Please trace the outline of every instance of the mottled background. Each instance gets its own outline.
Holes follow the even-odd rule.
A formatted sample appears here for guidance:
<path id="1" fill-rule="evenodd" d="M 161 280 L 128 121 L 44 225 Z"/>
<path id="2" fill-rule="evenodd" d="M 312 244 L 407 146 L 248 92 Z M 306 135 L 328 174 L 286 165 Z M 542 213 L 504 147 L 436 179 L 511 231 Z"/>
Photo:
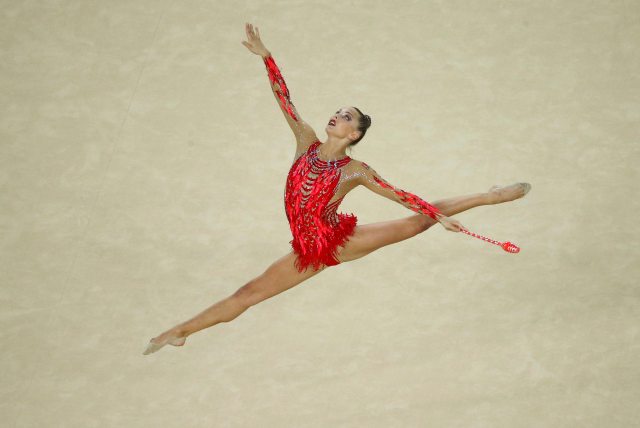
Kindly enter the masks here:
<path id="1" fill-rule="evenodd" d="M 637 221 L 640 102 L 640 4 L 636 1 L 298 1 L 93 1 L 2 1 L 0 103 L 1 417 L 6 427 L 639 427 L 639 229 Z M 243 47 L 245 21 L 253 23 L 281 68 L 299 112 L 325 141 L 324 126 L 337 107 L 354 105 L 371 115 L 374 124 L 350 156 L 367 162 L 389 181 L 428 200 L 486 191 L 494 184 L 532 183 L 528 196 L 510 203 L 475 208 L 454 217 L 473 232 L 522 247 L 516 256 L 480 240 L 436 226 L 411 239 L 325 271 L 289 291 L 257 305 L 233 321 L 192 335 L 182 349 L 169 346 L 150 356 L 141 355 L 149 339 L 236 290 L 289 250 L 290 233 L 283 206 L 284 180 L 294 155 L 295 139 L 273 97 L 262 60 Z M 358 214 L 360 224 L 409 216 L 412 212 L 361 187 L 347 197 L 338 211 Z"/>

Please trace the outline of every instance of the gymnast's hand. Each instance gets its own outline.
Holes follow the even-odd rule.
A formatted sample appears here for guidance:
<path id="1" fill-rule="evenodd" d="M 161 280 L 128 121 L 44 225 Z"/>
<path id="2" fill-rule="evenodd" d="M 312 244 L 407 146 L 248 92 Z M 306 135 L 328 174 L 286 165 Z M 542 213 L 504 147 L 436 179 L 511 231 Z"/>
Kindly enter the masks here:
<path id="1" fill-rule="evenodd" d="M 445 228 L 446 229 L 450 231 L 456 232 L 460 232 L 464 227 L 456 220 L 445 216 L 441 217 L 439 217 L 439 221 Z"/>
<path id="2" fill-rule="evenodd" d="M 252 25 L 247 22 L 245 27 L 248 41 L 242 41 L 243 46 L 244 45 L 252 52 L 263 57 L 267 57 L 269 55 L 269 51 L 267 49 L 264 45 L 260 38 L 258 27 L 255 27 L 255 32 Z"/>

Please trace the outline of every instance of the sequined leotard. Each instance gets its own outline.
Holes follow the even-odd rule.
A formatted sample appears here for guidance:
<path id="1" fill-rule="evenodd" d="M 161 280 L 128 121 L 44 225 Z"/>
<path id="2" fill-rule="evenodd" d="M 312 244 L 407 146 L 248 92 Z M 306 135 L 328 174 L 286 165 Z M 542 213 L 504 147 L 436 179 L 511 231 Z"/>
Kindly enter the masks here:
<path id="1" fill-rule="evenodd" d="M 339 264 L 335 252 L 338 246 L 343 245 L 353 233 L 358 218 L 352 214 L 337 213 L 337 209 L 344 196 L 331 201 L 335 194 L 342 174 L 342 168 L 350 162 L 351 158 L 347 156 L 341 159 L 327 162 L 317 156 L 320 141 L 316 141 L 293 164 L 288 173 L 285 190 L 285 210 L 293 236 L 290 244 L 298 256 L 296 266 L 300 272 L 312 263 L 316 271 L 322 263 L 328 266 Z"/>
<path id="2" fill-rule="evenodd" d="M 297 256 L 294 266 L 301 272 L 312 264 L 315 271 L 323 264 L 329 266 L 339 264 L 336 252 L 339 246 L 344 246 L 354 232 L 358 218 L 353 214 L 337 213 L 337 209 L 346 194 L 356 186 L 361 185 L 416 212 L 427 215 L 437 221 L 442 215 L 439 209 L 413 194 L 391 185 L 366 163 L 353 159 L 348 156 L 330 161 L 321 160 L 318 156 L 318 148 L 322 143 L 316 139 L 294 161 L 287 176 L 284 197 L 286 215 L 289 222 L 293 238 L 289 243 Z M 268 55 L 263 60 L 267 69 L 274 94 L 283 112 L 295 131 L 302 128 L 304 124 L 291 101 L 288 89 L 279 69 L 272 56 Z"/>

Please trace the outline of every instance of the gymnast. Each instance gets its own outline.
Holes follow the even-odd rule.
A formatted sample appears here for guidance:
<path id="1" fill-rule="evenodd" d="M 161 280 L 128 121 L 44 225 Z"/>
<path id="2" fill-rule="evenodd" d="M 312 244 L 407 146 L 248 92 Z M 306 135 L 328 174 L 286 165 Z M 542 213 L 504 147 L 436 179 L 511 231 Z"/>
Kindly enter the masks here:
<path id="1" fill-rule="evenodd" d="M 247 22 L 245 29 L 248 40 L 241 43 L 251 52 L 262 57 L 275 99 L 296 139 L 296 152 L 286 180 L 284 196 L 284 207 L 292 235 L 291 250 L 273 263 L 260 275 L 250 280 L 232 294 L 209 307 L 192 318 L 151 339 L 143 355 L 153 353 L 166 345 L 183 346 L 188 335 L 223 322 L 230 322 L 252 306 L 302 283 L 328 267 L 358 259 L 382 247 L 414 237 L 439 222 L 446 230 L 457 232 L 467 230 L 451 216 L 477 206 L 497 204 L 521 198 L 531 189 L 530 183 L 517 183 L 507 186 L 493 186 L 486 192 L 450 198 L 428 203 L 416 195 L 392 185 L 365 162 L 351 158 L 346 153 L 346 149 L 357 144 L 364 136 L 371 123 L 371 117 L 352 105 L 338 109 L 329 119 L 325 127 L 327 138 L 324 143 L 319 140 L 311 126 L 302 119 L 292 102 L 288 88 L 274 59 L 261 40 L 259 30 Z M 360 185 L 415 212 L 412 216 L 395 220 L 359 225 L 355 215 L 336 212 L 345 195 Z"/>

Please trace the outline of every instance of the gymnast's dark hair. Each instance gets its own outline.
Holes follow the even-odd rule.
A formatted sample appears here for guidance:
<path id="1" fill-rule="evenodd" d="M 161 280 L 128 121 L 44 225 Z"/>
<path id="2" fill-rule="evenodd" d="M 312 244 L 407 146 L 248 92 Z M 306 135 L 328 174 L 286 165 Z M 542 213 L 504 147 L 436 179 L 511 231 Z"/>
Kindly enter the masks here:
<path id="1" fill-rule="evenodd" d="M 359 121 L 358 131 L 361 131 L 361 134 L 359 138 L 350 144 L 350 147 L 356 145 L 364 136 L 367 130 L 371 125 L 371 119 L 369 115 L 364 114 L 356 107 L 354 107 L 358 112 L 360 114 Z"/>

